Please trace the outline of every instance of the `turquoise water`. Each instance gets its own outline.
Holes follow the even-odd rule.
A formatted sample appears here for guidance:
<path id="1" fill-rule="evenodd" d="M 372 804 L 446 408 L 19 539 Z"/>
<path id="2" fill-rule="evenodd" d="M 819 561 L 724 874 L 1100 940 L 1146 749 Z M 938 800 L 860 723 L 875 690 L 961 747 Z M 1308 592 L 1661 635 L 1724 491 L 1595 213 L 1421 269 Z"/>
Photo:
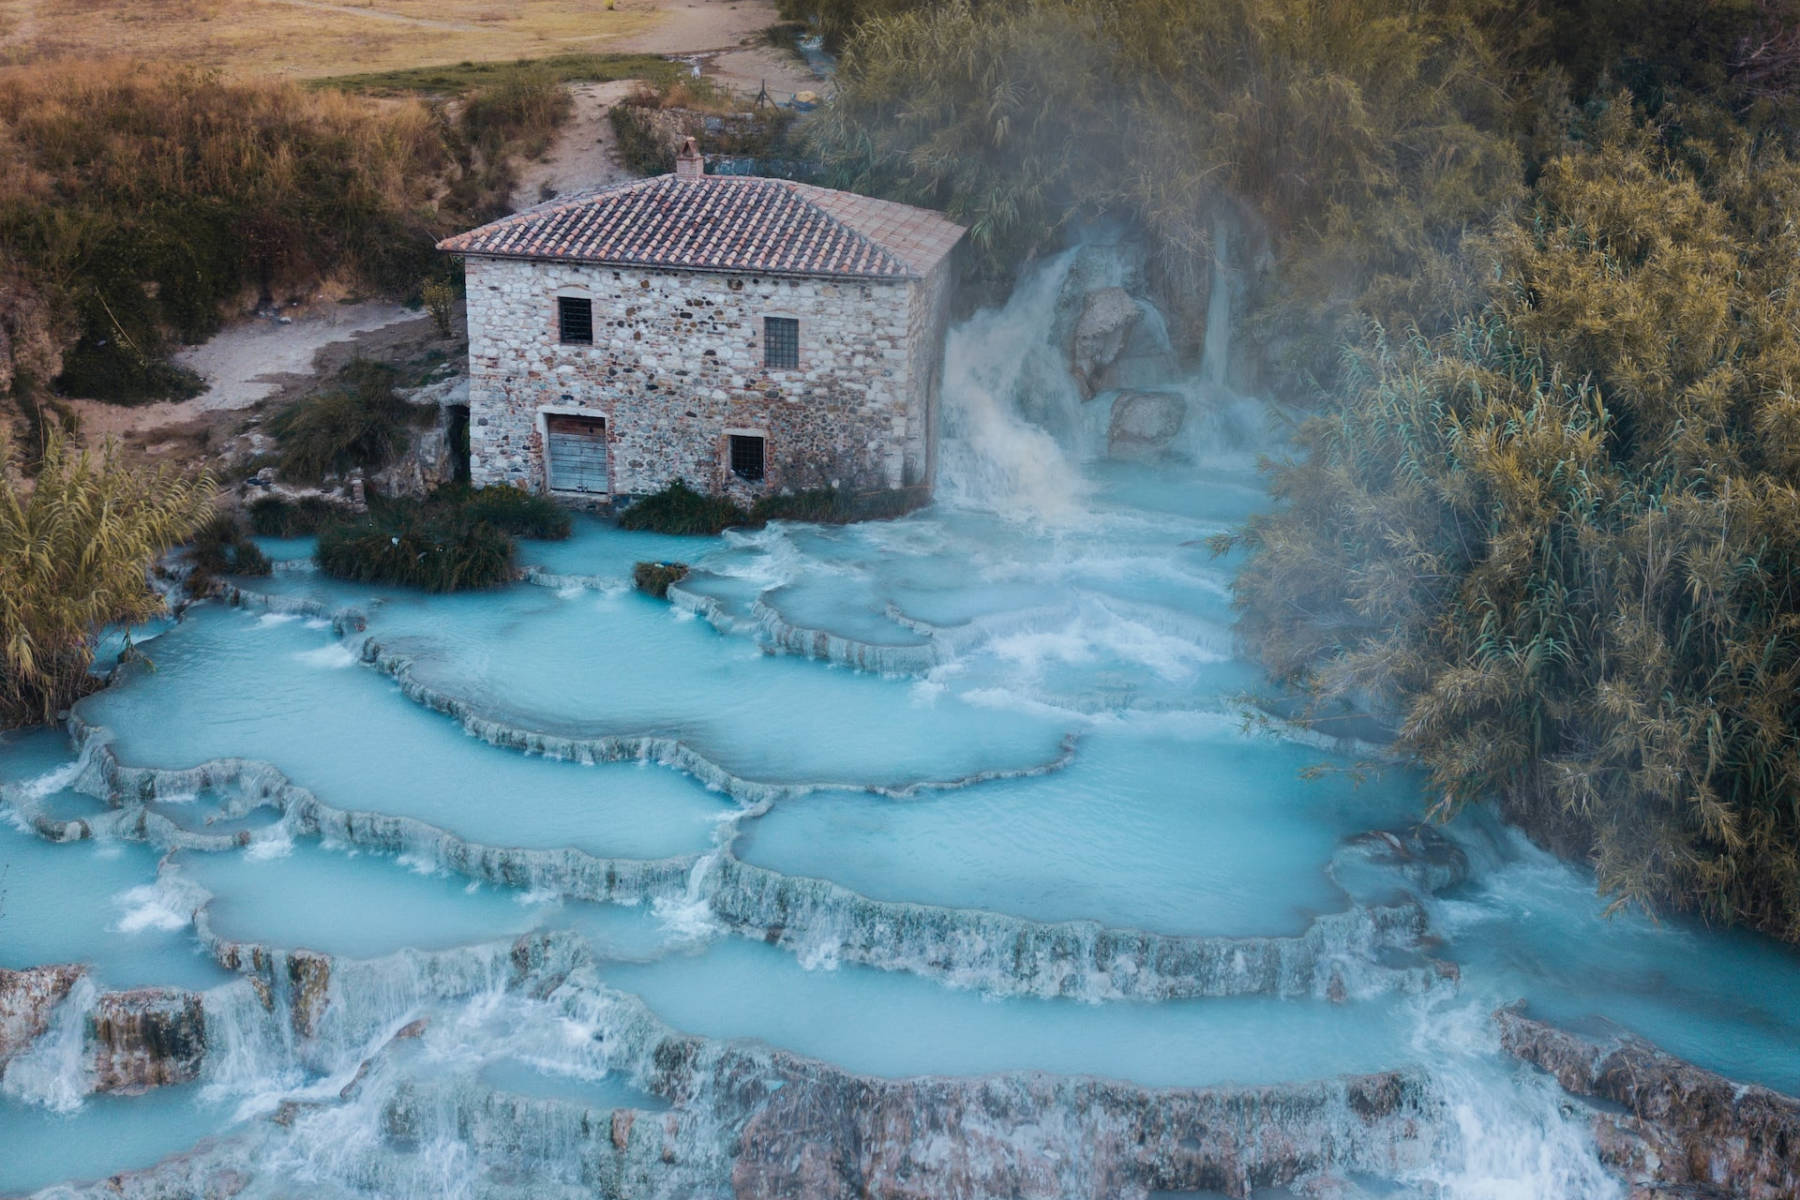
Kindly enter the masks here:
<path id="1" fill-rule="evenodd" d="M 846 965 L 830 969 L 808 969 L 779 949 L 735 939 L 718 943 L 697 954 L 673 954 L 651 964 L 614 965 L 601 973 L 610 985 L 642 996 L 658 1014 L 684 1032 L 760 1041 L 880 1077 L 1038 1070 L 1115 1078 L 1150 1085 L 1256 1084 L 1383 1069 L 1407 1057 L 1408 1023 L 1396 1005 L 1371 1004 L 1341 1008 L 1316 1000 L 1270 1001 L 1259 997 L 1093 1005 L 1071 1000 L 993 999 L 975 991 L 953 989 L 904 974 Z"/>
<path id="2" fill-rule="evenodd" d="M 0 967 L 15 968 L 49 963 L 86 962 L 100 981 L 113 988 L 165 985 L 206 988 L 227 978 L 201 951 L 186 915 L 157 884 L 157 852 L 144 844 L 97 839 L 56 845 L 23 830 L 0 814 Z"/>
<path id="3" fill-rule="evenodd" d="M 139 1097 L 101 1096 L 88 1099 L 75 1112 L 63 1113 L 0 1099 L 0 1194 L 22 1194 L 63 1181 L 98 1179 L 123 1171 L 149 1167 L 166 1156 L 191 1148 L 200 1138 L 225 1132 L 234 1124 L 230 1110 L 203 1101 L 197 1084 L 166 1088 Z"/>
<path id="4" fill-rule="evenodd" d="M 271 562 L 297 562 L 313 559 L 317 546 L 317 538 L 313 536 L 278 537 L 257 535 L 251 539 Z"/>
<path id="5" fill-rule="evenodd" d="M 179 871 L 214 895 L 208 909 L 213 931 L 226 939 L 356 958 L 373 958 L 411 948 L 431 950 L 494 940 L 529 930 L 544 918 L 540 905 L 515 892 L 489 888 L 422 867 L 411 867 L 364 854 L 301 842 L 274 854 L 249 851 L 178 856 Z"/>
<path id="6" fill-rule="evenodd" d="M 897 787 L 955 780 L 983 771 L 1027 769 L 1055 761 L 1065 731 L 1058 723 L 1022 713 L 977 713 L 969 702 L 900 680 L 889 680 L 764 653 L 750 641 L 723 637 L 705 624 L 635 592 L 564 594 L 528 586 L 493 595 L 464 595 L 426 604 L 384 607 L 371 622 L 370 633 L 388 650 L 411 658 L 413 679 L 511 723 L 576 737 L 645 736 L 677 739 L 732 775 L 761 782 Z"/>
<path id="7" fill-rule="evenodd" d="M 785 802 L 746 826 L 737 848 L 740 858 L 784 873 L 828 878 L 874 898 L 989 909 L 1044 921 L 1095 920 L 1113 927 L 1185 934 L 1289 934 L 1301 931 L 1313 916 L 1345 905 L 1323 868 L 1341 838 L 1408 818 L 1405 800 L 1384 789 L 1359 789 L 1343 778 L 1307 781 L 1299 773 L 1319 755 L 1286 742 L 1242 737 L 1237 719 L 1222 716 L 1176 732 L 1108 731 L 1085 739 L 1067 770 L 897 801 L 881 801 L 857 794 L 823 793 Z"/>
<path id="8" fill-rule="evenodd" d="M 607 520 L 582 513 L 572 515 L 572 538 L 562 541 L 526 540 L 520 542 L 518 560 L 522 565 L 561 575 L 586 577 L 596 583 L 629 584 L 635 564 L 641 561 L 691 561 L 714 547 L 714 539 L 620 532 Z"/>
<path id="9" fill-rule="evenodd" d="M 356 665 L 355 656 L 315 621 L 215 606 L 198 611 L 156 644 L 155 670 L 85 702 L 83 714 L 112 728 L 121 757 L 140 766 L 182 767 L 231 756 L 270 762 L 294 782 L 336 808 L 414 817 L 476 842 L 517 847 L 573 847 L 593 854 L 651 858 L 703 850 L 711 844 L 715 821 L 731 807 L 726 798 L 676 771 L 633 763 L 584 766 L 499 752 L 469 736 L 453 721 L 406 701 L 389 680 Z"/>
<path id="10" fill-rule="evenodd" d="M 1498 834 L 1473 822 L 1464 836 L 1473 854 L 1486 859 L 1474 881 L 1431 902 L 1432 923 L 1449 937 L 1449 952 L 1476 985 L 1498 998 L 1527 998 L 1532 1015 L 1577 1028 L 1603 1017 L 1645 1036 L 1666 1050 L 1737 1078 L 1800 1096 L 1800 961 L 1791 949 L 1743 932 L 1710 930 L 1680 918 L 1655 920 L 1635 910 L 1599 919 L 1591 879 L 1529 845 L 1515 834 Z"/>
<path id="11" fill-rule="evenodd" d="M 1018 309 L 976 319 L 952 349 L 941 504 L 902 520 L 835 529 L 789 524 L 695 540 L 628 534 L 580 517 L 568 542 L 524 544 L 522 562 L 553 579 L 452 598 L 352 585 L 297 571 L 246 582 L 245 606 L 199 605 L 145 647 L 153 661 L 79 704 L 124 771 L 214 769 L 155 781 L 153 845 L 135 839 L 137 793 L 127 787 L 115 813 L 61 731 L 0 737 L 0 966 L 85 961 L 99 989 L 159 985 L 205 991 L 210 1056 L 200 1084 L 132 1098 L 83 1097 L 81 1000 L 66 1005 L 28 1063 L 40 1083 L 69 1050 L 62 1089 L 8 1085 L 0 1100 L 0 1192 L 144 1166 L 229 1127 L 261 1140 L 249 1158 L 211 1150 L 274 1195 L 292 1179 L 317 1195 L 441 1195 L 530 1166 L 577 1180 L 579 1148 L 535 1129 L 498 1149 L 493 1113 L 544 1099 L 592 1109 L 663 1109 L 688 1139 L 732 1128 L 711 1092 L 664 1095 L 639 1058 L 661 1029 L 795 1053 L 880 1077 L 1040 1070 L 1160 1085 L 1269 1084 L 1404 1067 L 1427 1073 L 1445 1106 L 1431 1166 L 1367 1185 L 1434 1197 L 1614 1196 L 1581 1115 L 1499 1054 L 1489 1014 L 1508 1002 L 1570 1026 L 1607 1018 L 1711 1069 L 1800 1094 L 1800 957 L 1769 942 L 1626 914 L 1607 921 L 1588 874 L 1545 857 L 1475 813 L 1449 828 L 1469 868 L 1440 892 L 1348 843 L 1371 829 L 1406 833 L 1428 802 L 1414 774 L 1385 772 L 1256 714 L 1266 682 L 1233 643 L 1230 581 L 1240 562 L 1205 543 L 1263 506 L 1243 404 L 1194 400 L 1218 445 L 1156 468 L 1095 462 L 1096 445 L 1051 439 L 1000 402 L 1018 379 L 1044 381 L 1053 313 L 1027 289 Z M 1078 1002 L 969 985 L 1022 979 L 1056 953 L 1073 975 L 1096 968 L 1098 927 L 1208 941 L 1230 974 L 1274 939 L 1306 969 L 1291 993 Z M 354 1014 L 309 1043 L 283 1008 L 203 955 L 190 914 L 199 902 L 215 935 L 270 950 L 310 949 L 339 959 L 321 1003 Z M 1356 905 L 1413 896 L 1425 941 L 1359 939 Z M 644 758 L 587 766 L 508 748 L 556 740 L 644 739 Z M 1133 972 L 1181 971 L 1178 945 L 1166 963 L 1120 955 L 1082 996 L 1157 994 Z M 632 563 L 687 560 L 696 571 L 667 605 L 628 590 Z M 52 845 L 26 815 L 88 821 L 99 837 Z M 428 1145 L 388 1138 L 396 1103 L 434 1131 Z M 277 805 L 268 767 L 326 807 L 315 829 L 299 792 Z M 1425 970 L 1382 984 L 1431 955 L 1459 965 L 1460 981 Z M 1102 425 L 1068 395 L 1063 429 Z M 287 1099 L 304 1103 L 291 1126 L 263 1119 Z M 681 1142 L 676 1163 L 729 1150 Z M 745 894 L 721 893 L 734 855 Z"/>

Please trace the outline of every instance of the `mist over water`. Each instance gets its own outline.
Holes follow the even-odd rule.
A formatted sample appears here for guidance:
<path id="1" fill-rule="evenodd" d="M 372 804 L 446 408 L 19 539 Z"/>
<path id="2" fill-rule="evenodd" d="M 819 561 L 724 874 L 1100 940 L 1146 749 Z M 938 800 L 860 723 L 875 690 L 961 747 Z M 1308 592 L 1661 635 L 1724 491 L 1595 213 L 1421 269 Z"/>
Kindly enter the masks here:
<path id="1" fill-rule="evenodd" d="M 1233 558 L 1214 558 L 1203 543 L 1267 503 L 1252 464 L 1273 442 L 1261 404 L 1229 391 L 1229 261 L 1222 249 L 1200 369 L 1176 371 L 1166 329 L 1123 250 L 1084 245 L 1034 266 L 1007 303 L 957 325 L 948 347 L 938 504 L 899 521 L 836 529 L 784 524 L 679 544 L 582 522 L 570 543 L 524 548 L 554 585 L 444 598 L 345 585 L 297 571 L 246 583 L 241 609 L 207 605 L 146 646 L 155 662 L 78 706 L 79 756 L 41 741 L 0 744 L 0 862 L 14 863 L 0 933 L 0 966 L 90 962 L 37 1039 L 0 1074 L 0 1193 L 142 1167 L 218 1134 L 188 1161 L 243 1172 L 250 1197 L 298 1184 L 322 1195 L 729 1194 L 743 1122 L 797 1082 L 776 1049 L 880 1079 L 1035 1071 L 1101 1078 L 1130 1096 L 1167 1088 L 1289 1084 L 1397 1068 L 1417 1078 L 1425 1120 L 1404 1148 L 1341 1165 L 1381 1195 L 1487 1198 L 1621 1195 L 1599 1162 L 1585 1118 L 1548 1079 L 1502 1054 L 1491 1013 L 1515 1000 L 1570 1024 L 1607 1014 L 1701 1064 L 1800 1091 L 1800 965 L 1762 943 L 1634 920 L 1604 923 L 1589 880 L 1474 813 L 1448 830 L 1451 847 L 1397 861 L 1367 831 L 1409 836 L 1424 805 L 1417 777 L 1399 769 L 1359 785 L 1347 772 L 1357 752 L 1272 720 L 1247 701 L 1267 686 L 1231 639 Z M 159 983 L 203 994 L 207 1051 L 191 1084 L 98 1096 L 86 1016 L 107 990 Z M 1138 307 L 1116 380 L 1084 399 L 1066 350 L 1087 295 L 1123 287 Z M 1117 459 L 1122 402 L 1181 416 L 1154 453 Z M 627 589 L 632 561 L 680 554 L 696 568 L 664 606 Z M 1318 1118 L 1322 1141 L 1348 1148 L 1359 1125 L 1341 1100 Z M 1050 1123 L 1083 1147 L 1092 1110 L 1069 1108 Z M 94 929 L 68 917 L 98 897 L 108 910 Z M 111 794 L 117 811 L 59 798 Z"/>

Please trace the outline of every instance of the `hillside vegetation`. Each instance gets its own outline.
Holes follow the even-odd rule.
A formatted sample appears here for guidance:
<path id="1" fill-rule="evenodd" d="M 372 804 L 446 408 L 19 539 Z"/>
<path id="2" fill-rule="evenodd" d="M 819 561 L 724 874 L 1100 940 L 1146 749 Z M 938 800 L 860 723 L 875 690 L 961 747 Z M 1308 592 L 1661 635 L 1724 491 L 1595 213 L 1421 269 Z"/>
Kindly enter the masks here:
<path id="1" fill-rule="evenodd" d="M 1401 715 L 1401 741 L 1430 768 L 1442 811 L 1497 793 L 1513 817 L 1563 850 L 1594 858 L 1603 887 L 1625 900 L 1667 902 L 1800 941 L 1800 495 L 1800 298 L 1794 289 L 1800 166 L 1746 138 L 1674 155 L 1621 99 L 1600 118 L 1589 145 L 1546 162 L 1533 203 L 1498 241 L 1499 281 L 1486 305 L 1445 335 L 1376 344 L 1358 359 L 1345 400 L 1300 431 L 1306 458 L 1275 472 L 1283 509 L 1252 524 L 1246 539 L 1256 551 L 1239 584 L 1246 627 L 1276 669 L 1332 698 L 1370 699 Z"/>
<path id="2" fill-rule="evenodd" d="M 1221 230 L 1256 279 L 1245 327 L 1269 391 L 1312 408 L 1291 460 L 1270 465 L 1279 505 L 1233 540 L 1252 551 L 1237 587 L 1244 631 L 1279 676 L 1312 693 L 1318 713 L 1364 706 L 1394 720 L 1399 745 L 1429 769 L 1438 816 L 1493 796 L 1537 838 L 1595 864 L 1601 888 L 1618 902 L 1686 910 L 1800 941 L 1800 433 L 1794 96 L 1800 79 L 1800 12 L 1785 0 L 1536 4 L 1521 0 L 1354 0 L 1326 6 L 1291 0 L 870 0 L 822 0 L 810 7 L 844 38 L 842 102 L 811 129 L 838 180 L 945 207 L 973 229 L 976 274 L 1001 278 L 1091 216 L 1126 219 L 1150 241 L 1178 342 L 1197 342 L 1203 267 Z"/>
<path id="3" fill-rule="evenodd" d="M 127 402 L 188 394 L 197 382 L 167 361 L 174 344 L 205 338 L 225 316 L 330 276 L 368 292 L 405 297 L 442 266 L 432 248 L 437 236 L 497 213 L 511 185 L 510 158 L 520 146 L 540 145 L 567 110 L 567 99 L 552 76 L 517 72 L 472 92 L 453 108 L 417 100 L 372 100 L 331 90 L 230 82 L 208 73 L 173 67 L 53 67 L 0 73 L 0 231 L 0 394 L 26 394 L 24 407 L 45 390 Z"/>

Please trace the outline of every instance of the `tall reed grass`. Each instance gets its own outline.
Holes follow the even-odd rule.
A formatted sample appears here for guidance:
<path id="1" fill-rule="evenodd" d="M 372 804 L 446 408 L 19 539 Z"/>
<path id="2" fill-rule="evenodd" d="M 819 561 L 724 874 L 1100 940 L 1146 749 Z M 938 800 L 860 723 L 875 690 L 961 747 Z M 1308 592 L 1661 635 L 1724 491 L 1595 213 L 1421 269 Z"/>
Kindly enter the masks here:
<path id="1" fill-rule="evenodd" d="M 90 671 L 95 636 L 108 625 L 135 625 L 163 611 L 164 601 L 149 587 L 145 568 L 152 558 L 191 535 L 212 513 L 212 481 L 187 479 L 167 470 L 151 472 L 119 465 L 109 447 L 96 453 L 74 452 L 60 436 L 52 436 L 43 450 L 35 479 L 25 480 L 11 465 L 13 447 L 0 429 L 0 727 L 52 721 L 75 700 L 101 684 Z"/>

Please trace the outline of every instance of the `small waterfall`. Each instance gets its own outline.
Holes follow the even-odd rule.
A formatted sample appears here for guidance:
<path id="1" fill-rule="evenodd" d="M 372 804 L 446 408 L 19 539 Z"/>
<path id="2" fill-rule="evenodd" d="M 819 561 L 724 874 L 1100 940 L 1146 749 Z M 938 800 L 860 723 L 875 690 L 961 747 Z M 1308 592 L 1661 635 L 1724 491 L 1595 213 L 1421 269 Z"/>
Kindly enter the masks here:
<path id="1" fill-rule="evenodd" d="M 987 510 L 1024 519 L 1064 520 L 1077 513 L 1087 488 L 1080 471 L 1049 427 L 1072 431 L 1080 426 L 1081 400 L 1059 348 L 1048 342 L 1064 284 L 1079 251 L 1069 250 L 1033 268 L 1002 307 L 981 311 L 953 329 L 947 342 L 939 496 L 955 506 Z M 1043 419 L 1030 422 L 1021 411 L 1021 400 Z"/>
<path id="2" fill-rule="evenodd" d="M 1600 1162 L 1586 1117 L 1570 1107 L 1555 1080 L 1537 1071 L 1501 1062 L 1500 1042 L 1489 1005 L 1466 998 L 1429 995 L 1418 999 L 1417 1049 L 1433 1065 L 1432 1073 L 1446 1111 L 1443 1148 L 1413 1179 L 1447 1200 L 1538 1200 L 1543 1197 L 1581 1197 L 1585 1200 L 1612 1200 L 1625 1194 L 1620 1182 Z"/>
<path id="3" fill-rule="evenodd" d="M 1203 345 L 1202 370 L 1204 382 L 1214 389 L 1221 392 L 1227 387 L 1231 333 L 1232 306 L 1231 293 L 1233 278 L 1229 262 L 1229 226 L 1222 212 L 1215 218 L 1213 228 L 1213 265 L 1206 326 Z"/>
<path id="4" fill-rule="evenodd" d="M 91 1072 L 86 1051 L 86 1027 L 89 1012 L 99 994 L 96 986 L 86 974 L 79 978 L 51 1015 L 47 1029 L 33 1041 L 27 1050 L 7 1063 L 0 1079 L 0 1095 L 60 1112 L 71 1112 L 79 1107 L 90 1088 Z"/>

